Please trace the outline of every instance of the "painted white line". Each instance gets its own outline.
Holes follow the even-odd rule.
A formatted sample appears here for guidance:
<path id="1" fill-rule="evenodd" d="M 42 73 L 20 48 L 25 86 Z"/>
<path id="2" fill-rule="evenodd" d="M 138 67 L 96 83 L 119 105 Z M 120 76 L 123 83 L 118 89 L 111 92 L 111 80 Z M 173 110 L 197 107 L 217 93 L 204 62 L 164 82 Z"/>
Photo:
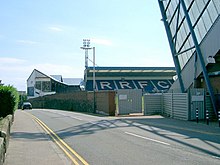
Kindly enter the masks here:
<path id="1" fill-rule="evenodd" d="M 220 157 L 216 156 L 212 156 L 213 158 L 218 159 L 220 160 Z"/>
<path id="2" fill-rule="evenodd" d="M 77 117 L 70 116 L 61 114 L 62 113 L 56 113 L 62 116 L 71 118 L 82 121 L 82 119 Z"/>
<path id="3" fill-rule="evenodd" d="M 168 143 L 164 142 L 154 139 L 153 139 L 139 135 L 133 133 L 127 132 L 123 132 L 126 134 L 140 138 L 151 141 L 165 145 L 171 145 Z"/>
<path id="4" fill-rule="evenodd" d="M 90 121 L 88 122 L 94 125 L 99 125 L 97 123 Z"/>
<path id="5" fill-rule="evenodd" d="M 82 121 L 83 119 L 77 117 L 69 116 L 68 117 Z"/>

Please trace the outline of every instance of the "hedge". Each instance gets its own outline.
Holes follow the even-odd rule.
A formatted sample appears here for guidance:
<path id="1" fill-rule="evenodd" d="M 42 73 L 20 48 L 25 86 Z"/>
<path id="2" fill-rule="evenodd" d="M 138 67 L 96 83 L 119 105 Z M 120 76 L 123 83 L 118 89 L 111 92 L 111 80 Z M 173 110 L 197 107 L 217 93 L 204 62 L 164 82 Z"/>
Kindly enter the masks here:
<path id="1" fill-rule="evenodd" d="M 10 114 L 13 114 L 16 109 L 18 108 L 19 96 L 18 92 L 17 92 L 16 88 L 15 88 L 12 86 L 1 86 L 0 84 L 0 117 L 4 117 L 3 118 Z"/>

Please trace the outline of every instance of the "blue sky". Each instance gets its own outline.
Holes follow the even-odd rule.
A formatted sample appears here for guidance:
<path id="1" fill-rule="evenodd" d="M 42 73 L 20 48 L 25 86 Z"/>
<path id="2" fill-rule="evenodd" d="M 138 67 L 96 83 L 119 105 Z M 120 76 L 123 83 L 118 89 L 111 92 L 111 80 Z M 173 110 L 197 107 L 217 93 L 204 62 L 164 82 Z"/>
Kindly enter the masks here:
<path id="1" fill-rule="evenodd" d="M 72 0 L 8 0 L 0 2 L 0 18 L 1 22 L 0 31 L 0 79 L 6 85 L 11 84 L 19 90 L 26 90 L 26 82 L 33 69 L 37 69 L 49 75 L 59 74 L 66 78 L 83 78 L 84 68 L 85 63 L 84 58 L 84 51 L 80 49 L 83 39 L 87 38 L 91 40 L 91 46 L 96 47 L 96 64 L 99 66 L 142 66 L 146 67 L 155 66 L 174 66 L 163 24 L 160 20 L 161 16 L 157 0 L 84 0 L 82 1 Z M 91 51 L 88 58 L 92 59 L 92 53 Z M 90 61 L 89 65 L 93 65 Z"/>

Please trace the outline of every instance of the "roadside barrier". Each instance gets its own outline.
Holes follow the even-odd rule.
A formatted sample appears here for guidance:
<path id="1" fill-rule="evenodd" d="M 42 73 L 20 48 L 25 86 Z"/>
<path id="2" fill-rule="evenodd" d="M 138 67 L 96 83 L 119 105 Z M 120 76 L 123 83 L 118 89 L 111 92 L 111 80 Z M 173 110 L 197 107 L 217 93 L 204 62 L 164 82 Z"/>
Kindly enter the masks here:
<path id="1" fill-rule="evenodd" d="M 6 116 L 4 119 L 1 120 L 0 129 L 0 165 L 2 165 L 4 162 L 5 158 L 5 154 L 6 154 L 9 143 L 10 133 L 10 129 L 13 122 L 13 116 L 11 115 Z"/>
<path id="2" fill-rule="evenodd" d="M 0 137 L 0 165 L 3 165 L 4 164 L 5 156 L 5 151 L 4 142 L 4 138 Z"/>
<path id="3" fill-rule="evenodd" d="M 197 124 L 199 120 L 199 112 L 197 107 L 196 109 L 196 120 Z"/>
<path id="4" fill-rule="evenodd" d="M 218 111 L 218 116 L 219 126 L 220 128 L 220 111 Z"/>
<path id="5" fill-rule="evenodd" d="M 209 125 L 209 112 L 210 111 L 206 110 L 206 124 Z"/>

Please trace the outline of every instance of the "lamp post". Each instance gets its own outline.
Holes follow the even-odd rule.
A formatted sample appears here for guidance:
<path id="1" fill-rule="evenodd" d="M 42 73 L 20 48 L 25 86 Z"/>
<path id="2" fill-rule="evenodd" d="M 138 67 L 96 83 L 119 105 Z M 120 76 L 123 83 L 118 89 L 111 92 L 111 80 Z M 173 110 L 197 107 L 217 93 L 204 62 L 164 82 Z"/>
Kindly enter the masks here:
<path id="1" fill-rule="evenodd" d="M 91 47 L 90 46 L 90 39 L 83 39 L 83 46 L 81 47 L 80 48 L 84 50 L 85 50 L 85 67 L 87 70 L 88 64 L 88 50 L 93 48 Z"/>
<path id="2" fill-rule="evenodd" d="M 83 39 L 83 47 L 79 47 L 84 50 L 85 50 L 85 69 L 89 68 L 88 67 L 88 50 L 93 49 L 93 62 L 92 60 L 93 64 L 93 112 L 96 113 L 96 100 L 95 93 L 96 89 L 95 74 L 95 47 L 90 47 L 90 39 Z M 87 78 L 87 72 L 85 72 L 86 76 L 85 74 L 85 78 Z"/>

